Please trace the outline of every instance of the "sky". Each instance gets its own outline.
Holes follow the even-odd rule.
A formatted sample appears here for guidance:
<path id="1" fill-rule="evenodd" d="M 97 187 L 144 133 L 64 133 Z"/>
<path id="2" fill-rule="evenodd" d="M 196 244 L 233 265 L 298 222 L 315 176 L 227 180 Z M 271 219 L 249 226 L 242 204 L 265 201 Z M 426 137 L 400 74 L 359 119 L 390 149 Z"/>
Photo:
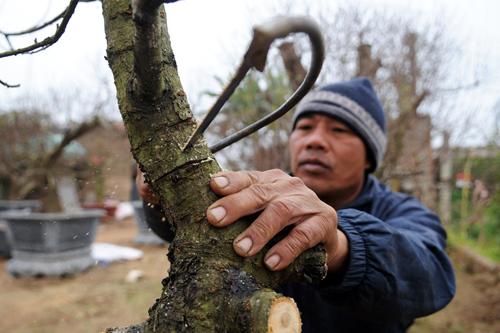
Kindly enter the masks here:
<path id="1" fill-rule="evenodd" d="M 166 6 L 168 26 L 182 82 L 192 104 L 206 105 L 199 97 L 203 91 L 219 89 L 214 76 L 226 78 L 236 67 L 251 38 L 251 26 L 281 13 L 283 0 L 183 0 Z M 112 83 L 112 77 L 105 58 L 105 40 L 101 6 L 99 2 L 79 4 L 66 32 L 57 44 L 40 53 L 0 59 L 0 80 L 13 84 L 21 84 L 21 88 L 9 89 L 0 86 L 0 111 L 22 100 L 37 100 L 31 96 L 68 95 L 70 100 L 76 101 L 83 96 L 90 100 L 103 85 Z M 463 48 L 461 66 L 457 70 L 457 84 L 467 84 L 477 79 L 481 80 L 478 87 L 450 97 L 456 99 L 458 117 L 474 112 L 480 131 L 472 131 L 466 141 L 470 144 L 481 144 L 492 129 L 495 120 L 493 106 L 500 98 L 500 21 L 496 18 L 500 10 L 500 1 L 494 0 L 357 0 L 360 5 L 404 12 L 413 11 L 445 22 L 450 32 Z M 69 0 L 0 0 L 0 31 L 18 31 L 44 21 L 59 13 L 67 4 Z M 12 39 L 15 48 L 32 42 L 34 37 Z M 294 6 L 290 9 L 292 14 L 301 14 L 301 1 L 289 0 Z M 56 27 L 51 27 L 36 36 L 40 39 L 53 33 Z M 0 51 L 7 47 L 5 40 L 0 39 Z M 54 110 L 64 115 L 69 114 L 64 110 Z M 315 0 L 318 6 L 326 0 Z M 118 111 L 114 109 L 112 113 L 119 117 Z"/>

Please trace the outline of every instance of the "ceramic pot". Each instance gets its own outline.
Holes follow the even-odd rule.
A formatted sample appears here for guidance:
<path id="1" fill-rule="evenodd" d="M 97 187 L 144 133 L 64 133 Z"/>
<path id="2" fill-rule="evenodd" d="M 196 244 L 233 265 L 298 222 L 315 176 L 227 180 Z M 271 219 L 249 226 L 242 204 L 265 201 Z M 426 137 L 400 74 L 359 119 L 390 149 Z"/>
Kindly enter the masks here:
<path id="1" fill-rule="evenodd" d="M 34 213 L 15 211 L 3 212 L 0 217 L 6 221 L 11 237 L 12 257 L 7 264 L 7 271 L 14 276 L 59 276 L 72 275 L 85 270 L 93 266 L 95 262 L 91 255 L 91 245 L 95 238 L 99 221 L 104 212 L 100 210 L 84 210 L 79 212 L 63 213 Z"/>

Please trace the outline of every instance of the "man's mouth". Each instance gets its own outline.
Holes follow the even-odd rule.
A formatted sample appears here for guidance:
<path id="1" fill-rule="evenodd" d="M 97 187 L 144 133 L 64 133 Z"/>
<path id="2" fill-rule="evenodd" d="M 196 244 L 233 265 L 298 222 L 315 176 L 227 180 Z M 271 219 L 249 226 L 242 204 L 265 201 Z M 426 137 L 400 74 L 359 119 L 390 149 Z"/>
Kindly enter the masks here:
<path id="1" fill-rule="evenodd" d="M 300 169 L 307 172 L 314 173 L 322 173 L 326 171 L 330 171 L 331 169 L 330 165 L 318 159 L 312 158 L 307 158 L 309 159 L 304 159 L 299 161 L 298 165 Z"/>

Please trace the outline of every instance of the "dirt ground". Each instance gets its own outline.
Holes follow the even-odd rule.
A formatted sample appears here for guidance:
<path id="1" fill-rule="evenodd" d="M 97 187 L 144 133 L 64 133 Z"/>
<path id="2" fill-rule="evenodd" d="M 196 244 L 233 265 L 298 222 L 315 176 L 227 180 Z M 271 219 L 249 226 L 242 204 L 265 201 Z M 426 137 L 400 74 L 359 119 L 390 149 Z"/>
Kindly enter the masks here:
<path id="1" fill-rule="evenodd" d="M 136 227 L 132 219 L 121 222 L 109 222 L 101 224 L 96 241 L 135 247 L 145 252 L 143 258 L 136 261 L 113 263 L 105 267 L 97 266 L 82 274 L 67 278 L 13 278 L 5 270 L 6 260 L 0 259 L 0 332 L 23 333 L 50 333 L 67 332 L 78 333 L 101 332 L 109 327 L 124 326 L 143 321 L 147 316 L 147 311 L 161 291 L 161 279 L 165 276 L 168 269 L 168 262 L 166 256 L 166 247 L 138 246 L 132 241 L 136 233 Z M 457 295 L 450 305 L 442 311 L 429 317 L 418 320 L 409 333 L 449 332 L 454 333 L 500 333 L 500 273 L 473 273 L 464 265 L 456 263 L 458 291 Z M 125 283 L 125 278 L 130 270 L 139 270 L 143 272 L 143 277 L 135 283 Z"/>
<path id="2" fill-rule="evenodd" d="M 132 218 L 121 222 L 107 222 L 100 225 L 96 241 L 134 247 L 145 252 L 141 260 L 113 263 L 105 267 L 97 266 L 79 275 L 67 278 L 14 278 L 5 271 L 6 260 L 0 260 L 0 332 L 25 333 L 49 333 L 66 332 L 79 333 L 100 332 L 109 327 L 122 326 L 140 322 L 147 318 L 147 311 L 161 291 L 161 279 L 165 277 L 169 266 L 166 256 L 167 246 L 138 246 L 132 242 L 137 230 Z M 130 270 L 139 270 L 143 272 L 143 278 L 134 283 L 125 283 L 125 278 Z"/>
<path id="3" fill-rule="evenodd" d="M 430 316 L 417 320 L 410 330 L 409 333 L 436 333 L 440 332 L 455 333 L 500 333 L 500 270 L 498 264 L 496 270 L 493 271 L 473 268 L 475 264 L 470 262 L 470 258 L 464 258 L 458 250 L 452 250 L 451 254 L 456 274 L 457 291 L 456 295 L 452 301 L 446 308 L 439 312 Z"/>

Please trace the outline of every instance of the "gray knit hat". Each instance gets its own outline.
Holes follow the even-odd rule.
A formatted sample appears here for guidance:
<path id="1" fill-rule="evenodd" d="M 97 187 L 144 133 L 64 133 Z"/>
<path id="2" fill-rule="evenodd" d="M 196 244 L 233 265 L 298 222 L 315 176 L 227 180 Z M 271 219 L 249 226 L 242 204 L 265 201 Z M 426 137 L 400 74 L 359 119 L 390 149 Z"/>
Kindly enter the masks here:
<path id="1" fill-rule="evenodd" d="M 299 104 L 296 109 L 293 119 L 293 127 L 294 129 L 298 119 L 306 114 L 319 113 L 331 116 L 344 122 L 349 126 L 361 137 L 374 164 L 368 172 L 373 172 L 381 165 L 386 148 L 387 143 L 386 128 L 386 122 L 382 106 L 371 83 L 367 78 L 361 77 L 349 81 L 326 85 L 309 93 Z"/>

